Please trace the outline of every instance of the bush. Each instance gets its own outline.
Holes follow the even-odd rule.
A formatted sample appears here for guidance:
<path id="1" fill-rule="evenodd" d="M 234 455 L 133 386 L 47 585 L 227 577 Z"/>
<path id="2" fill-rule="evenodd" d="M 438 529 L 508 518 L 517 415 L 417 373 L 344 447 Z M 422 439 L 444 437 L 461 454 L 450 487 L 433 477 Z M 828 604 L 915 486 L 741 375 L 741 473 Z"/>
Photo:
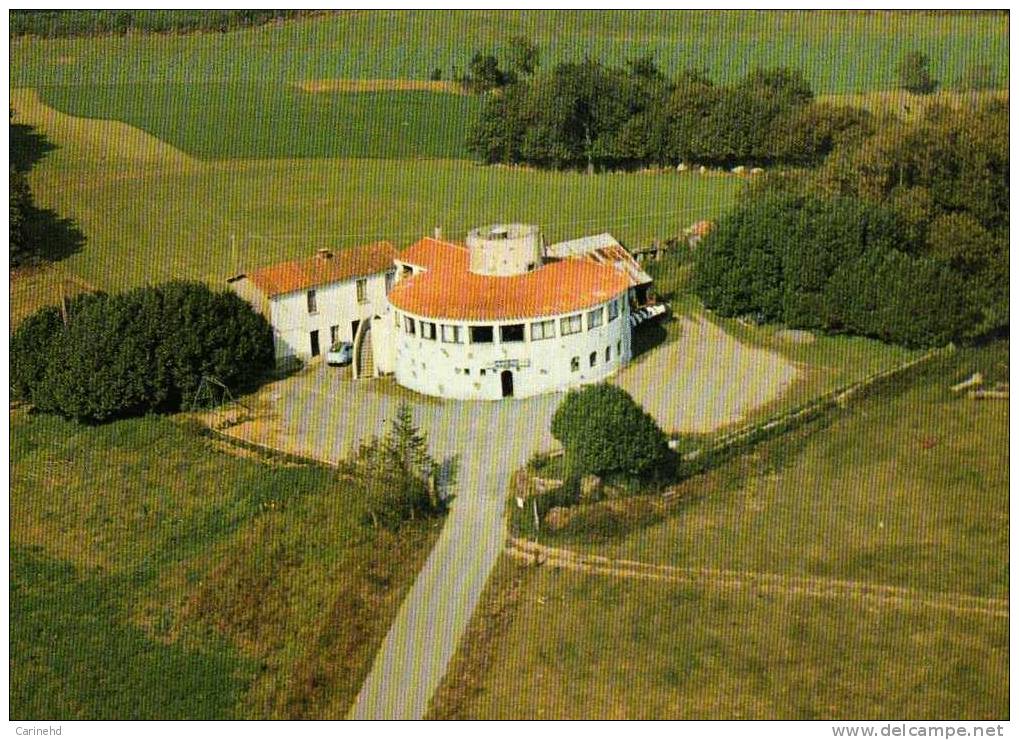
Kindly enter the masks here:
<path id="1" fill-rule="evenodd" d="M 553 417 L 551 429 L 553 435 L 564 447 L 569 471 L 575 476 L 591 473 L 596 475 L 623 474 L 645 478 L 665 475 L 672 458 L 665 435 L 650 416 L 623 389 L 604 383 L 569 391 Z"/>
<path id="2" fill-rule="evenodd" d="M 95 294 L 75 298 L 67 308 L 68 322 L 65 326 L 59 309 L 45 308 L 21 324 L 11 341 L 11 385 L 15 395 L 40 409 L 83 420 L 97 421 L 154 411 L 167 412 L 189 407 L 202 376 L 212 376 L 233 389 L 248 387 L 274 365 L 271 327 L 239 297 L 226 291 L 214 292 L 199 283 L 175 282 L 160 286 L 142 288 L 115 295 Z"/>

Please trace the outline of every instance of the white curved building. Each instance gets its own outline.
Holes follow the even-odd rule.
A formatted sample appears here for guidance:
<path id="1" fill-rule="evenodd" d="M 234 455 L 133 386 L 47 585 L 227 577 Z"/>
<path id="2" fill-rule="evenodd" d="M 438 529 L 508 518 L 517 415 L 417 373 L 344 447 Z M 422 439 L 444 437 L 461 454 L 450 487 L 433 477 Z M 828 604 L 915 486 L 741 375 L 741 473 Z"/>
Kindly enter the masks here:
<path id="1" fill-rule="evenodd" d="M 598 261 L 568 257 L 547 262 L 539 229 L 515 223 L 477 229 L 469 233 L 466 247 L 430 237 L 421 240 L 396 256 L 398 280 L 389 293 L 390 325 L 384 332 L 393 351 L 392 364 L 397 383 L 425 394 L 458 399 L 498 399 L 511 396 L 524 397 L 601 380 L 617 371 L 631 356 L 628 293 L 632 283 L 622 271 Z"/>

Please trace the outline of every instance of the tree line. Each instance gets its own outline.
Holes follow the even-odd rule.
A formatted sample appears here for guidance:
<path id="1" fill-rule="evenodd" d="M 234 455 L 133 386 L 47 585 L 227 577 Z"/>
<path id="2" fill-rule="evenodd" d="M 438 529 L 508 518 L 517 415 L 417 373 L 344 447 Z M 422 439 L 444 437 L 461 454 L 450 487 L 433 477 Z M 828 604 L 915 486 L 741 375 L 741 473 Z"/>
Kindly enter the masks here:
<path id="1" fill-rule="evenodd" d="M 279 10 L 93 10 L 10 10 L 10 32 L 12 36 L 32 35 L 46 38 L 117 34 L 123 34 L 132 31 L 155 33 L 208 31 L 224 32 L 233 29 L 261 25 L 276 20 L 288 19 L 307 11 Z"/>
<path id="2" fill-rule="evenodd" d="M 889 122 L 867 139 L 838 148 L 817 171 L 763 177 L 739 206 L 719 220 L 717 227 L 700 245 L 695 259 L 694 284 L 706 306 L 725 316 L 745 316 L 795 327 L 863 335 L 909 346 L 934 346 L 951 341 L 974 342 L 1008 332 L 1009 248 L 1009 139 L 1007 102 L 991 102 L 969 112 L 932 107 L 924 119 L 913 123 Z"/>
<path id="3" fill-rule="evenodd" d="M 495 93 L 489 95 L 479 117 L 468 134 L 469 149 L 487 163 L 524 163 L 539 167 L 600 169 L 649 165 L 677 165 L 684 162 L 718 166 L 784 164 L 813 166 L 844 141 L 863 139 L 873 130 L 872 115 L 860 109 L 819 104 L 801 72 L 784 68 L 758 69 L 732 85 L 715 84 L 704 71 L 688 70 L 670 80 L 648 55 L 616 68 L 591 59 L 559 64 L 545 74 L 515 75 Z M 485 78 L 490 84 L 514 72 L 513 68 L 501 73 L 497 69 Z"/>

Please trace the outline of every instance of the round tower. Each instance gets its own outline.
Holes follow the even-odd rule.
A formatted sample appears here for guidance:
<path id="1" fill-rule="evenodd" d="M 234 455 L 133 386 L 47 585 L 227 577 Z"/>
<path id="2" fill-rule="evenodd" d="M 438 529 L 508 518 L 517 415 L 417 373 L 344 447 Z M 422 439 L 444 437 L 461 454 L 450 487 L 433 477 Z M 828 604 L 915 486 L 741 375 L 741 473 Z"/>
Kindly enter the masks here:
<path id="1" fill-rule="evenodd" d="M 541 267 L 543 239 L 538 226 L 525 224 L 495 224 L 474 229 L 467 236 L 466 242 L 470 255 L 469 270 L 477 274 L 499 276 L 508 276 L 527 272 Z"/>

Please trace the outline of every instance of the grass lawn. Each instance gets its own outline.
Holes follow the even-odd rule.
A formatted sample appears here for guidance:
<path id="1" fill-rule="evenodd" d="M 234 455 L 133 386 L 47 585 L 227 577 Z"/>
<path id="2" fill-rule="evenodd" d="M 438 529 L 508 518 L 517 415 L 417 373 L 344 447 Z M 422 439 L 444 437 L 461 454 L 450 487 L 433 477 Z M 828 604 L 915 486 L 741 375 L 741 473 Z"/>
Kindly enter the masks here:
<path id="1" fill-rule="evenodd" d="M 89 428 L 49 416 L 15 411 L 11 427 L 11 717 L 59 716 L 69 719 L 284 717 L 342 718 L 353 699 L 394 614 L 439 531 L 440 522 L 417 522 L 393 534 L 361 525 L 362 508 L 332 470 L 314 465 L 284 465 L 242 455 L 166 418 L 149 417 Z"/>
<path id="2" fill-rule="evenodd" d="M 516 34 L 530 38 L 540 47 L 544 66 L 589 56 L 618 65 L 651 51 L 665 71 L 674 73 L 689 67 L 706 69 L 713 78 L 725 82 L 738 79 L 755 66 L 789 66 L 802 69 L 818 93 L 859 92 L 896 87 L 895 65 L 906 51 L 916 49 L 930 55 L 934 77 L 951 84 L 972 64 L 985 63 L 1003 80 L 1008 76 L 1008 15 L 819 11 L 767 12 L 755 11 L 535 11 L 487 10 L 483 11 L 353 11 L 222 34 L 218 33 L 46 40 L 20 38 L 11 40 L 11 86 L 81 85 L 81 101 L 88 100 L 92 86 L 174 83 L 178 84 L 251 82 L 271 84 L 323 78 L 404 78 L 424 80 L 438 66 L 448 80 L 455 66 L 462 73 L 475 50 L 495 51 Z"/>
<path id="3" fill-rule="evenodd" d="M 587 175 L 480 166 L 461 160 L 272 159 L 201 162 L 125 124 L 71 118 L 40 104 L 33 92 L 16 90 L 12 100 L 19 121 L 34 126 L 56 146 L 34 168 L 29 177 L 40 203 L 77 222 L 88 241 L 61 265 L 101 289 L 115 289 L 179 277 L 201 279 L 218 286 L 235 271 L 311 253 L 323 245 L 338 248 L 386 238 L 402 247 L 440 227 L 450 238 L 462 238 L 471 227 L 495 221 L 516 220 L 541 224 L 547 239 L 557 239 L 610 230 L 624 242 L 639 245 L 656 237 L 675 233 L 697 219 L 716 215 L 728 207 L 742 183 L 737 178 L 670 175 Z"/>
<path id="4" fill-rule="evenodd" d="M 903 390 L 901 380 L 831 416 L 829 426 L 815 425 L 758 447 L 751 454 L 682 484 L 683 500 L 665 521 L 595 545 L 571 540 L 570 546 L 612 557 L 688 567 L 718 568 L 829 577 L 991 597 L 1006 597 L 1008 588 L 1008 407 L 1002 402 L 975 402 L 950 393 L 948 386 L 975 371 L 1007 380 L 1007 345 L 980 350 L 963 350 L 917 371 L 920 377 Z"/>
<path id="5" fill-rule="evenodd" d="M 591 576 L 518 564 L 505 559 L 494 577 L 432 711 L 438 717 L 507 718 L 876 718 L 885 717 L 992 719 L 1008 716 L 1008 633 L 1006 620 L 893 607 L 866 607 L 851 600 L 718 592 L 709 588 Z M 1008 598 L 1008 404 L 972 401 L 952 395 L 946 386 L 978 369 L 991 381 L 1007 380 L 1008 345 L 997 345 L 979 350 L 963 350 L 858 402 L 830 422 L 771 442 L 684 485 L 682 501 L 666 521 L 594 544 L 573 540 L 558 544 L 609 557 L 688 567 L 817 576 L 1000 598 Z"/>
<path id="6" fill-rule="evenodd" d="M 1009 717 L 1008 621 L 928 612 L 881 609 L 831 600 L 714 592 L 675 584 L 613 579 L 502 562 L 491 580 L 472 627 L 431 707 L 433 718 L 514 719 L 877 719 L 881 718 L 999 720 Z"/>

